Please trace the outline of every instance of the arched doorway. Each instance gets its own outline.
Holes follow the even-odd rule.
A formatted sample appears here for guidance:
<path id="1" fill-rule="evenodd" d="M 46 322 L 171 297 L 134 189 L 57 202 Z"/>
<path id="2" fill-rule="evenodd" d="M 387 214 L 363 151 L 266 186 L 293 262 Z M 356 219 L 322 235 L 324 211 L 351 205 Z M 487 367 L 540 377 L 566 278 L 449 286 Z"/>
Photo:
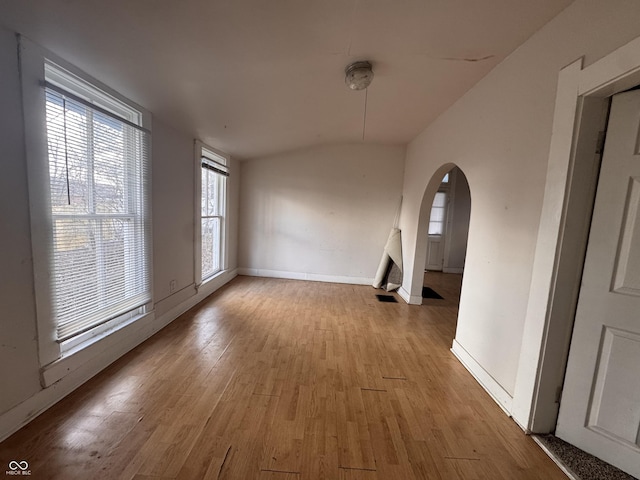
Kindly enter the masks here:
<path id="1" fill-rule="evenodd" d="M 458 307 L 459 303 L 467 246 L 471 205 L 470 191 L 466 177 L 459 167 L 454 167 L 442 176 L 439 187 L 432 200 L 427 231 L 427 238 L 426 257 L 422 287 L 422 305 Z M 428 204 L 426 196 L 422 201 Z"/>
<path id="2" fill-rule="evenodd" d="M 425 190 L 421 204 L 417 232 L 415 256 L 411 278 L 412 282 L 410 287 L 411 303 L 422 303 L 413 299 L 423 299 L 425 283 L 425 270 L 429 270 L 427 263 L 434 265 L 434 257 L 438 258 L 442 268 L 431 268 L 442 272 L 461 275 L 464 269 L 471 205 L 471 198 L 469 184 L 463 171 L 453 163 L 449 163 L 438 168 L 431 178 Z M 434 231 L 432 217 L 434 201 L 439 193 L 444 193 L 445 210 L 441 212 L 444 219 L 438 230 Z M 434 238 L 434 232 L 442 232 L 441 238 Z M 434 254 L 434 249 L 439 241 L 437 247 L 441 250 Z M 455 301 L 456 307 L 459 300 L 459 292 Z M 448 173 L 447 182 L 443 182 Z"/>

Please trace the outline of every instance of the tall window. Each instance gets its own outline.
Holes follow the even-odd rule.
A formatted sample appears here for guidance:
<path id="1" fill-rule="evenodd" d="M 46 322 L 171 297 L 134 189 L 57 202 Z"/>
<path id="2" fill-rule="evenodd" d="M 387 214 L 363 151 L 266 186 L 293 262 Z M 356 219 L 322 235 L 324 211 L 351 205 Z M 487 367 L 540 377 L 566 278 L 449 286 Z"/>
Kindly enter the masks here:
<path id="1" fill-rule="evenodd" d="M 447 199 L 447 193 L 449 189 L 449 171 L 442 178 L 439 190 L 435 195 L 430 215 L 428 235 L 443 235 L 445 230 Z"/>
<path id="2" fill-rule="evenodd" d="M 446 204 L 446 192 L 437 192 L 435 195 L 431 210 L 428 233 L 430 235 L 442 235 L 444 231 L 445 214 Z"/>
<path id="3" fill-rule="evenodd" d="M 205 280 L 223 269 L 224 226 L 226 207 L 226 179 L 229 174 L 228 170 L 227 159 L 205 148 L 202 148 L 201 161 L 201 279 Z"/>
<path id="4" fill-rule="evenodd" d="M 47 64 L 45 68 L 46 124 L 50 194 L 51 239 L 49 258 L 52 269 L 51 302 L 59 342 L 75 338 L 106 322 L 129 318 L 144 312 L 145 305 L 151 300 L 149 260 L 148 163 L 149 132 L 141 127 L 141 113 L 58 67 Z"/>

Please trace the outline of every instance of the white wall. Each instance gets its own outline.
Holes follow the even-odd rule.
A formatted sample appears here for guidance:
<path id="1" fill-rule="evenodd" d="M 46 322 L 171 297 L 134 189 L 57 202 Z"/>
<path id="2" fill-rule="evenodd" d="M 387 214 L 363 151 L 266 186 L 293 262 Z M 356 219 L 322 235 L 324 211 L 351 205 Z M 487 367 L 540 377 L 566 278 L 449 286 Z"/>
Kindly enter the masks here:
<path id="1" fill-rule="evenodd" d="M 152 127 L 152 192 L 154 316 L 114 334 L 91 357 L 50 387 L 43 389 L 40 384 L 40 367 L 38 357 L 27 172 L 20 78 L 18 69 L 17 40 L 14 32 L 0 27 L 0 156 L 2 171 L 0 178 L 0 220 L 2 227 L 0 238 L 0 362 L 0 440 L 54 403 L 187 309 L 233 277 L 237 266 L 237 230 L 239 166 L 233 158 L 230 163 L 229 195 L 227 231 L 228 271 L 196 292 L 194 278 L 194 220 L 195 186 L 194 133 L 178 131 L 155 118 Z M 176 279 L 177 289 L 170 294 L 169 282 Z"/>
<path id="2" fill-rule="evenodd" d="M 633 0 L 611 0 L 606 2 L 578 0 L 533 36 L 419 135 L 408 147 L 404 183 L 404 206 L 401 222 L 406 265 L 403 288 L 414 294 L 419 277 L 412 274 L 418 240 L 418 221 L 425 189 L 435 172 L 444 164 L 456 164 L 464 171 L 469 182 L 473 204 L 471 213 L 469 239 L 456 339 L 471 363 L 477 366 L 476 375 L 491 383 L 508 396 L 513 395 L 528 299 L 536 238 L 544 190 L 558 72 L 564 66 L 583 55 L 587 65 L 640 35 L 640 3 Z"/>
<path id="3" fill-rule="evenodd" d="M 30 226 L 21 96 L 17 59 L 17 43 L 14 33 L 0 28 L 0 126 L 0 232 L 0 392 L 0 414 L 39 390 L 39 380 L 35 316 L 35 304 L 33 296 L 33 276 L 30 241 Z"/>
<path id="4" fill-rule="evenodd" d="M 195 170 L 193 138 L 173 129 L 155 118 L 153 125 L 152 145 L 153 159 L 152 182 L 154 285 L 154 297 L 156 304 L 156 311 L 160 314 L 174 306 L 186 294 L 182 290 L 190 290 L 187 295 L 194 295 L 194 209 L 195 197 L 193 192 Z M 173 279 L 177 282 L 175 292 L 170 292 L 170 283 Z"/>
<path id="5" fill-rule="evenodd" d="M 240 242 L 239 261 L 240 273 L 368 284 L 372 282 L 399 205 L 401 194 L 405 151 L 403 147 L 357 144 L 347 144 L 312 148 L 269 157 L 242 162 L 240 212 Z"/>
<path id="6" fill-rule="evenodd" d="M 226 243 L 227 269 L 231 271 L 237 270 L 239 263 L 239 235 L 240 213 L 241 164 L 242 163 L 232 157 L 229 166 L 229 171 L 230 175 L 227 179 L 227 193 L 228 197 L 226 227 Z"/>
<path id="7" fill-rule="evenodd" d="M 174 129 L 158 119 L 154 119 L 152 141 L 153 162 L 152 171 L 153 180 L 152 187 L 153 254 L 154 262 L 153 266 L 155 313 L 161 315 L 196 295 L 195 280 L 195 246 L 194 241 L 196 201 L 194 191 L 194 176 L 196 172 L 196 162 L 194 158 L 194 141 L 192 136 Z M 227 259 L 227 270 L 232 271 L 237 269 L 237 252 L 239 188 L 239 162 L 232 158 L 229 162 L 230 176 L 227 180 L 228 202 L 226 251 Z M 175 291 L 171 292 L 170 284 L 174 279 L 176 283 Z"/>

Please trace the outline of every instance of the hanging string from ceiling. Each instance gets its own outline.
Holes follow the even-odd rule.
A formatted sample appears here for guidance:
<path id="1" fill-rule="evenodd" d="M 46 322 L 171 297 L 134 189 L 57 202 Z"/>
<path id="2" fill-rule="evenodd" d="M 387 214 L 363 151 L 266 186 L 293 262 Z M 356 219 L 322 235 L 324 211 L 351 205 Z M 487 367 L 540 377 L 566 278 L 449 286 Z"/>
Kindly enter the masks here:
<path id="1" fill-rule="evenodd" d="M 366 88 L 365 91 L 364 109 L 363 120 L 362 139 L 363 141 L 365 138 L 366 120 L 367 108 L 368 88 Z"/>
<path id="2" fill-rule="evenodd" d="M 368 61 L 358 61 L 348 65 L 345 70 L 345 84 L 352 90 L 365 90 L 362 136 L 362 140 L 365 140 L 367 107 L 368 97 L 368 88 L 372 81 L 374 76 L 371 63 Z"/>

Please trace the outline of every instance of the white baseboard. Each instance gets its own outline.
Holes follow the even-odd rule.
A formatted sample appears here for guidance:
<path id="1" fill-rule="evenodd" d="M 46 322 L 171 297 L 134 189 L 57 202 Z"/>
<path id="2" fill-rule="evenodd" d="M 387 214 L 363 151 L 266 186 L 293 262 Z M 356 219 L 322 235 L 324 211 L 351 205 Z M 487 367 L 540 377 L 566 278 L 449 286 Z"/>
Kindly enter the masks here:
<path id="1" fill-rule="evenodd" d="M 419 296 L 412 296 L 408 291 L 403 288 L 405 287 L 400 287 L 397 292 L 403 300 L 407 303 L 413 305 L 421 305 L 423 300 L 421 295 Z"/>
<path id="2" fill-rule="evenodd" d="M 149 315 L 115 332 L 109 336 L 91 346 L 95 348 L 95 353 L 89 360 L 84 361 L 54 383 L 36 393 L 0 416 L 0 441 L 5 439 L 69 394 L 128 352 L 140 344 L 238 275 L 237 270 L 223 272 L 212 280 L 202 285 L 197 293 L 159 316 Z"/>
<path id="3" fill-rule="evenodd" d="M 96 365 L 100 363 L 98 359 L 102 359 L 106 354 L 106 358 L 114 356 L 113 352 L 118 351 L 124 347 L 126 352 L 154 333 L 155 313 L 153 311 L 125 322 L 97 335 L 86 342 L 63 354 L 61 358 L 41 368 L 41 385 L 45 390 L 69 375 L 73 375 L 73 372 L 88 364 Z M 129 342 L 133 345 L 127 349 Z"/>
<path id="4" fill-rule="evenodd" d="M 154 333 L 159 331 L 181 315 L 196 305 L 230 281 L 238 275 L 238 269 L 228 270 L 222 272 L 205 283 L 196 288 L 196 294 L 187 299 L 169 310 L 154 321 Z"/>
<path id="5" fill-rule="evenodd" d="M 397 291 L 398 295 L 408 304 L 410 304 L 410 294 L 401 286 Z"/>
<path id="6" fill-rule="evenodd" d="M 511 416 L 513 398 L 483 367 L 454 339 L 451 351 L 463 365 L 489 394 L 504 411 L 509 416 Z"/>
<path id="7" fill-rule="evenodd" d="M 279 271 L 262 269 L 246 268 L 238 268 L 238 274 L 240 275 L 260 277 L 279 278 L 298 280 L 314 281 L 332 283 L 354 284 L 361 285 L 372 285 L 374 278 L 330 275 L 297 272 Z"/>
<path id="8" fill-rule="evenodd" d="M 199 285 L 196 289 L 197 292 L 194 305 L 198 303 L 202 300 L 216 291 L 234 278 L 239 275 L 239 271 L 237 268 L 232 270 L 226 270 L 215 276 L 206 282 Z"/>
<path id="9" fill-rule="evenodd" d="M 464 273 L 464 268 L 458 268 L 448 267 L 444 267 L 443 269 L 443 273 L 447 273 L 462 274 Z"/>

